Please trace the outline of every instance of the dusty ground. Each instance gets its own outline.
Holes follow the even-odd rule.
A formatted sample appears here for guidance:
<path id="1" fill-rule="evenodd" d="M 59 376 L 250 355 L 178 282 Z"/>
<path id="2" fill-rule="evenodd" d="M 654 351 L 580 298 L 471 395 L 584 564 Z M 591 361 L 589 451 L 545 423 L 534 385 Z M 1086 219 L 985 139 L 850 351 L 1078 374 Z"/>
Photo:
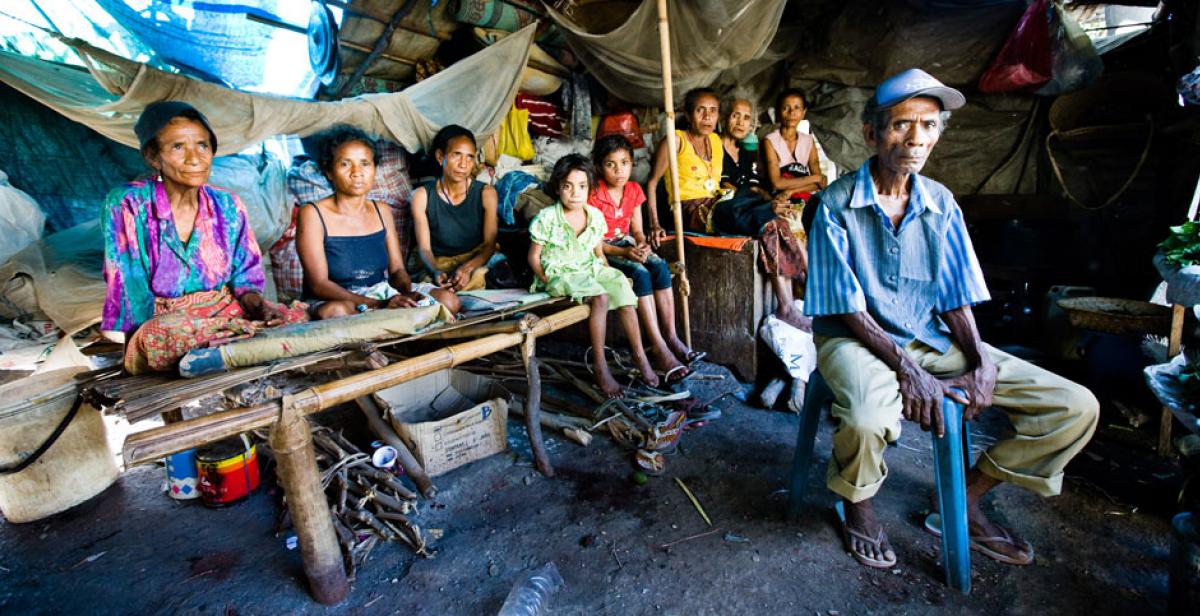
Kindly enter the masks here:
<path id="1" fill-rule="evenodd" d="M 67 513 L 29 525 L 0 524 L 0 613 L 186 613 L 209 614 L 317 613 L 494 614 L 521 573 L 550 561 L 556 563 L 568 586 L 553 598 L 554 614 L 766 614 L 973 613 L 988 614 L 1165 612 L 1169 523 L 1177 482 L 1172 465 L 1152 460 L 1142 443 L 1118 443 L 1102 435 L 1069 469 L 1065 495 L 1047 501 L 1015 488 L 1000 487 L 990 503 L 996 514 L 1034 543 L 1038 556 L 1035 566 L 1014 569 L 974 555 L 973 592 L 964 597 L 942 586 L 937 541 L 919 527 L 932 484 L 928 435 L 909 427 L 888 455 L 892 475 L 878 502 L 901 562 L 891 573 L 864 569 L 847 557 L 831 519 L 832 496 L 822 487 L 832 425 L 821 427 L 804 520 L 794 525 L 783 522 L 784 492 L 797 426 L 795 415 L 752 408 L 730 397 L 722 399 L 724 417 L 686 435 L 682 451 L 669 459 L 668 475 L 640 486 L 631 481 L 627 454 L 603 437 L 585 449 L 551 435 L 548 442 L 559 476 L 545 480 L 531 469 L 524 429 L 510 422 L 511 450 L 438 478 L 441 493 L 417 517 L 426 529 L 444 529 L 435 559 L 418 559 L 398 544 L 376 548 L 343 604 L 327 609 L 312 602 L 305 589 L 299 553 L 271 534 L 278 506 L 272 496 L 260 492 L 247 502 L 219 511 L 173 501 L 161 494 L 162 472 L 153 466 L 133 469 L 102 495 Z M 714 526 L 706 525 L 671 478 L 683 478 L 707 509 Z M 978 443 L 1006 429 L 1001 415 L 974 425 Z M 710 531 L 708 535 L 662 549 L 660 545 Z"/>

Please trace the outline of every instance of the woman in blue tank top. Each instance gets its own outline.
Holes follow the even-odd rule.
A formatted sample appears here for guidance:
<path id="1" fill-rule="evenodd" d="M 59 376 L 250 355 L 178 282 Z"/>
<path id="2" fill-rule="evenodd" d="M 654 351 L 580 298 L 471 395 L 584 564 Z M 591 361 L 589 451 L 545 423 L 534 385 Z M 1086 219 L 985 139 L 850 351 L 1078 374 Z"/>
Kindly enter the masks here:
<path id="1" fill-rule="evenodd" d="M 314 318 L 321 319 L 344 316 L 372 309 L 413 307 L 441 302 L 454 313 L 460 308 L 454 292 L 428 284 L 413 284 L 405 267 L 390 207 L 365 198 L 373 188 L 378 159 L 373 140 L 360 130 L 348 127 L 336 127 L 320 138 L 318 163 L 334 190 L 333 196 L 301 207 L 297 222 L 297 250 L 304 269 L 303 300 L 309 304 Z"/>

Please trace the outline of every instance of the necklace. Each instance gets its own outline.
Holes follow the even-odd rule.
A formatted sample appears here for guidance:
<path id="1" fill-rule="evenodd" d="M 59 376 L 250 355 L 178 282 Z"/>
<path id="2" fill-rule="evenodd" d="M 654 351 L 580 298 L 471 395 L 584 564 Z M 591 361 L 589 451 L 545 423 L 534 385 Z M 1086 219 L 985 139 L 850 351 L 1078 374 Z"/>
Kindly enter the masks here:
<path id="1" fill-rule="evenodd" d="M 711 140 L 704 136 L 705 151 L 708 156 L 707 160 L 701 155 L 699 150 L 692 139 L 690 133 L 687 133 L 687 138 L 697 156 L 705 167 L 705 180 L 703 185 L 705 190 L 710 193 L 714 192 L 717 186 L 713 176 Z"/>
<path id="2" fill-rule="evenodd" d="M 436 183 L 436 185 L 439 195 L 446 203 L 452 207 L 455 207 L 461 203 L 455 203 L 451 196 L 449 189 L 442 180 L 439 179 Z M 466 195 L 464 190 L 463 200 L 465 200 Z"/>

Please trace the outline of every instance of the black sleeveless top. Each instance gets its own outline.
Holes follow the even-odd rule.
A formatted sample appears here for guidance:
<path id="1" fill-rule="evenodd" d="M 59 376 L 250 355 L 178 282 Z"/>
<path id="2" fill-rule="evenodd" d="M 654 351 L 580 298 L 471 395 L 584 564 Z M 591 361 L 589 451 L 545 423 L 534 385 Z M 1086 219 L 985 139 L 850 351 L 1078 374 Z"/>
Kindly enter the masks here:
<path id="1" fill-rule="evenodd" d="M 378 232 L 357 236 L 330 236 L 322 214 L 315 204 L 311 204 L 316 210 L 325 231 L 324 248 L 329 280 L 347 290 L 372 286 L 385 280 L 389 261 L 386 239 L 386 228 L 378 204 L 372 201 L 374 207 L 382 227 Z M 304 294 L 305 298 L 314 298 L 305 280 Z"/>
<path id="2" fill-rule="evenodd" d="M 433 254 L 439 257 L 459 255 L 471 251 L 483 242 L 483 211 L 482 192 L 485 184 L 475 180 L 471 180 L 465 199 L 457 205 L 449 204 L 438 189 L 438 180 L 433 180 L 424 184 L 427 196 L 426 215 L 430 226 L 431 247 Z"/>

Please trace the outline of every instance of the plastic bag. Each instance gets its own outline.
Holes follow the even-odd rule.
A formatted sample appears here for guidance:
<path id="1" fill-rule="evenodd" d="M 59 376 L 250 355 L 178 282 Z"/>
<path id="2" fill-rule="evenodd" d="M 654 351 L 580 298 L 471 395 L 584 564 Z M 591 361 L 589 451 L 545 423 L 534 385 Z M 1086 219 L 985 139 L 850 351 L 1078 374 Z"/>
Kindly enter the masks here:
<path id="1" fill-rule="evenodd" d="M 0 170 L 0 264 L 10 257 L 41 238 L 45 224 L 46 217 L 35 200 L 28 194 L 10 185 L 6 174 Z"/>
<path id="2" fill-rule="evenodd" d="M 810 332 L 803 331 L 771 315 L 765 319 L 760 329 L 760 336 L 783 363 L 792 378 L 805 383 L 816 368 L 817 353 L 813 336 Z"/>
<path id="3" fill-rule="evenodd" d="M 1054 96 L 1088 87 L 1102 74 L 1104 65 L 1090 39 L 1074 18 L 1069 15 L 1060 4 L 1054 3 L 1052 7 L 1050 32 L 1052 48 L 1052 78 L 1035 93 L 1044 96 Z"/>
<path id="4" fill-rule="evenodd" d="M 508 155 L 526 161 L 533 159 L 536 153 L 529 132 L 529 124 L 530 112 L 524 109 L 520 109 L 514 106 L 509 111 L 502 123 L 498 133 L 497 153 L 501 155 Z"/>
<path id="5" fill-rule="evenodd" d="M 623 112 L 604 116 L 596 135 L 597 140 L 610 134 L 619 134 L 625 137 L 634 149 L 645 147 L 637 119 L 631 112 Z"/>
<path id="6" fill-rule="evenodd" d="M 1051 12 L 1048 0 L 1035 0 L 1025 11 L 993 62 L 980 78 L 979 87 L 981 92 L 995 93 L 1034 89 L 1047 83 L 1052 78 L 1052 51 L 1050 33 Z"/>

